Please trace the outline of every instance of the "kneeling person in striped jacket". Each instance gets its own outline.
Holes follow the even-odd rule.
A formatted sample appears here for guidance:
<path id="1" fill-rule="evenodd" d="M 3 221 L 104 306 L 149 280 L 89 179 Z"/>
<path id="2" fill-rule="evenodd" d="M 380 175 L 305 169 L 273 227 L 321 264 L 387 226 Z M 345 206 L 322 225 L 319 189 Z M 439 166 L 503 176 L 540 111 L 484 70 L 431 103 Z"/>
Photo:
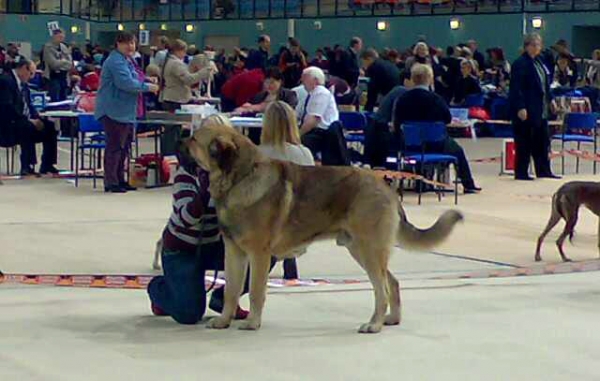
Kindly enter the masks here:
<path id="1" fill-rule="evenodd" d="M 208 190 L 209 186 L 208 173 L 199 168 L 193 160 L 186 158 L 184 154 L 180 154 L 180 167 L 175 177 L 173 188 L 173 209 L 168 224 L 163 233 L 161 258 L 165 276 L 154 277 L 148 286 L 148 290 L 153 314 L 161 316 L 170 316 L 180 324 L 194 324 L 201 320 L 206 310 L 205 274 L 207 270 L 224 270 L 224 244 L 220 235 L 216 211 Z M 224 288 L 219 288 L 212 293 L 209 307 L 220 313 L 223 307 Z M 245 319 L 249 313 L 239 307 L 235 319 Z M 248 289 L 246 285 L 244 294 Z"/>

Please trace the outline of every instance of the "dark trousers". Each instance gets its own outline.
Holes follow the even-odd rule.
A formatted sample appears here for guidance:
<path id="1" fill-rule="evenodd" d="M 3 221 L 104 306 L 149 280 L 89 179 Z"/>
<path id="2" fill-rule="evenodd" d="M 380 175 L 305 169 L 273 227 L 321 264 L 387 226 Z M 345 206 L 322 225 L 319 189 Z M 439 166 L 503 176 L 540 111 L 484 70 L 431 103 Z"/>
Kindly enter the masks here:
<path id="1" fill-rule="evenodd" d="M 125 182 L 125 163 L 129 157 L 131 145 L 133 138 L 133 126 L 130 124 L 121 123 L 113 120 L 108 117 L 103 117 L 101 121 L 103 125 L 106 137 L 106 144 L 104 160 L 104 183 L 105 187 L 116 186 Z"/>
<path id="2" fill-rule="evenodd" d="M 182 130 L 181 126 L 172 126 L 163 126 L 163 132 L 161 135 L 161 155 L 166 156 L 175 155 L 177 152 L 177 147 L 178 143 L 181 139 L 182 135 Z M 173 102 L 165 101 L 162 104 L 162 109 L 169 112 L 173 113 L 181 108 L 181 104 Z"/>
<path id="3" fill-rule="evenodd" d="M 392 148 L 392 135 L 387 124 L 377 122 L 371 119 L 365 132 L 365 141 L 364 154 L 365 160 L 372 168 L 377 167 L 385 167 L 387 158 L 389 155 Z"/>
<path id="4" fill-rule="evenodd" d="M 43 150 L 40 170 L 48 169 L 57 163 L 57 132 L 52 122 L 44 120 L 44 127 L 40 132 L 33 124 L 28 123 L 21 128 L 19 132 L 19 142 L 21 149 L 21 153 L 20 157 L 22 170 L 32 168 L 37 164 L 36 143 L 43 143 Z"/>
<path id="5" fill-rule="evenodd" d="M 321 156 L 321 161 L 323 165 L 342 166 L 350 165 L 350 158 L 342 128 L 340 123 L 333 123 L 328 130 L 319 128 L 315 128 L 302 136 L 301 140 L 303 145 L 309 149 L 315 158 L 320 152 Z"/>
<path id="6" fill-rule="evenodd" d="M 68 86 L 66 72 L 63 76 L 62 72 L 59 76 L 59 74 L 52 75 L 48 83 L 49 96 L 52 102 L 56 102 L 66 100 L 67 96 Z"/>
<path id="7" fill-rule="evenodd" d="M 548 125 L 546 121 L 541 121 L 536 123 L 529 120 L 525 121 L 515 120 L 513 124 L 516 155 L 515 162 L 515 178 L 523 178 L 528 176 L 530 160 L 533 156 L 536 176 L 546 176 L 552 174 L 549 156 L 550 148 L 550 134 Z"/>

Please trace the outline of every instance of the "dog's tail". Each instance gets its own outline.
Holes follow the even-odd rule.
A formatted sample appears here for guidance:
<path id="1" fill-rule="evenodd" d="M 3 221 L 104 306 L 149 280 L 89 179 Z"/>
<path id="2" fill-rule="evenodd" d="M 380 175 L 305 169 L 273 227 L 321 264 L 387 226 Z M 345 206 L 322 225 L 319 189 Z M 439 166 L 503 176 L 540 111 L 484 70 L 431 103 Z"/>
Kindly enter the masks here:
<path id="1" fill-rule="evenodd" d="M 420 229 L 411 224 L 407 219 L 402 207 L 399 207 L 400 222 L 397 236 L 398 242 L 404 248 L 420 250 L 428 250 L 442 243 L 450 234 L 457 223 L 463 220 L 463 216 L 460 212 L 453 210 L 448 211 L 438 218 L 434 225 L 427 229 Z"/>

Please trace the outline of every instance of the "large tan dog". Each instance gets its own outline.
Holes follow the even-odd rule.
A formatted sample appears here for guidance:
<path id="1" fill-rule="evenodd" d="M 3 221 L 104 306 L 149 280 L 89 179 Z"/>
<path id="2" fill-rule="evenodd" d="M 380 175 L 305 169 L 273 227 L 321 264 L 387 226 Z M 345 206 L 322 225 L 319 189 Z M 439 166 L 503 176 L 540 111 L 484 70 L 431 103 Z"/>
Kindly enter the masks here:
<path id="1" fill-rule="evenodd" d="M 204 169 L 210 172 L 210 192 L 216 203 L 218 216 L 226 247 L 225 274 L 227 282 L 223 315 L 208 322 L 208 327 L 221 329 L 229 327 L 237 306 L 249 260 L 250 264 L 250 315 L 239 329 L 256 330 L 261 326 L 261 317 L 266 295 L 266 290 L 271 254 L 280 259 L 292 256 L 315 240 L 335 237 L 348 248 L 352 256 L 366 271 L 374 288 L 375 310 L 371 320 L 360 327 L 360 333 L 375 333 L 381 331 L 383 325 L 398 325 L 401 320 L 401 307 L 399 283 L 388 269 L 388 261 L 392 247 L 399 242 L 405 247 L 426 249 L 442 242 L 462 216 L 457 211 L 447 211 L 429 230 L 419 230 L 408 222 L 395 193 L 381 180 L 368 171 L 349 167 L 304 167 L 265 158 L 246 137 L 230 127 L 221 125 L 200 128 L 185 144 L 190 153 Z M 390 313 L 386 316 L 389 303 Z"/>

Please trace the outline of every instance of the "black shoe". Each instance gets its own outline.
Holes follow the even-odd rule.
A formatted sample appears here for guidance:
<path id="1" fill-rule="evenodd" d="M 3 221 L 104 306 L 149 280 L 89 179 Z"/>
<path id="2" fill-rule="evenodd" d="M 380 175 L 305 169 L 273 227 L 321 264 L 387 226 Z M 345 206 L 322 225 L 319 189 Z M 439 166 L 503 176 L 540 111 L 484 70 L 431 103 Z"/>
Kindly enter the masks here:
<path id="1" fill-rule="evenodd" d="M 36 171 L 32 168 L 21 169 L 20 176 L 26 177 L 24 176 L 39 176 L 39 174 L 35 172 Z"/>
<path id="2" fill-rule="evenodd" d="M 529 176 L 517 176 L 516 175 L 515 180 L 520 181 L 532 181 L 535 179 Z"/>
<path id="3" fill-rule="evenodd" d="M 127 191 L 137 191 L 137 188 L 130 185 L 129 183 L 125 182 L 119 184 L 119 187 Z"/>
<path id="4" fill-rule="evenodd" d="M 40 168 L 40 174 L 44 175 L 45 174 L 59 174 L 59 170 L 53 166 L 49 166 L 51 167 L 44 167 Z"/>
<path id="5" fill-rule="evenodd" d="M 551 173 L 549 174 L 538 175 L 537 178 L 541 178 L 556 179 L 562 179 L 562 177 L 560 176 L 555 175 Z"/>
<path id="6" fill-rule="evenodd" d="M 113 185 L 114 186 L 109 186 L 104 188 L 106 193 L 126 193 L 127 191 L 127 190 L 119 186 Z"/>
<path id="7" fill-rule="evenodd" d="M 482 188 L 475 186 L 471 186 L 473 187 L 464 188 L 464 194 L 475 194 L 480 192 L 481 190 L 482 192 Z"/>

